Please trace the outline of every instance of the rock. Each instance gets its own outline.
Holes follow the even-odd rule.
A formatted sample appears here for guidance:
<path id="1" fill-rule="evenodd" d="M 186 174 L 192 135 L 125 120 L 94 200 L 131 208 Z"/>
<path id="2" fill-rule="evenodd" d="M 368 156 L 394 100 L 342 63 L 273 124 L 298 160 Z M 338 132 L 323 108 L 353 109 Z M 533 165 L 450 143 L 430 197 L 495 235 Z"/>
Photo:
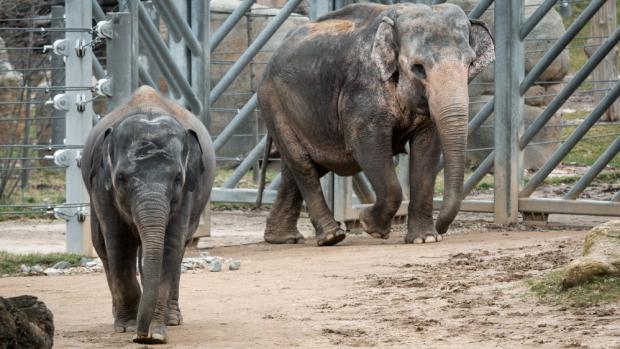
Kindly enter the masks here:
<path id="1" fill-rule="evenodd" d="M 181 273 L 183 273 L 187 272 L 188 269 L 183 265 L 182 264 L 180 269 Z"/>
<path id="2" fill-rule="evenodd" d="M 203 258 L 206 262 L 210 264 L 211 263 L 216 260 L 217 260 L 217 257 L 212 256 L 208 256 L 204 258 Z"/>
<path id="3" fill-rule="evenodd" d="M 241 263 L 239 260 L 231 260 L 229 263 L 229 270 L 234 271 L 238 270 L 240 269 Z"/>
<path id="4" fill-rule="evenodd" d="M 45 305 L 34 296 L 25 295 L 20 297 L 4 298 L 0 297 L 0 348 L 30 348 L 45 349 L 52 348 L 53 344 L 53 336 L 54 332 L 53 315 Z"/>
<path id="5" fill-rule="evenodd" d="M 31 269 L 30 267 L 24 264 L 21 264 L 20 267 L 20 272 L 28 274 L 29 272 L 30 274 Z"/>
<path id="6" fill-rule="evenodd" d="M 37 264 L 32 267 L 31 268 L 31 272 L 39 274 L 43 273 L 44 271 L 43 267 Z"/>
<path id="7" fill-rule="evenodd" d="M 546 90 L 543 86 L 539 85 L 534 85 L 528 89 L 525 94 L 524 100 L 527 105 L 534 106 L 540 106 L 544 105 Z"/>
<path id="8" fill-rule="evenodd" d="M 86 257 L 82 257 L 80 260 L 79 265 L 85 267 L 87 263 L 93 261 L 93 259 L 90 259 Z"/>
<path id="9" fill-rule="evenodd" d="M 48 268 L 44 270 L 44 274 L 48 275 L 49 276 L 55 276 L 62 275 L 63 273 L 63 271 L 58 269 L 56 269 L 52 267 L 53 268 Z"/>
<path id="10" fill-rule="evenodd" d="M 222 269 L 221 262 L 218 260 L 216 260 L 211 263 L 210 264 L 210 271 L 213 272 L 220 272 Z"/>
<path id="11" fill-rule="evenodd" d="M 90 268 L 98 266 L 100 264 L 97 261 L 93 260 L 87 262 L 86 263 L 84 266 Z"/>
<path id="12" fill-rule="evenodd" d="M 563 87 L 563 85 L 561 84 L 547 84 L 544 98 L 543 105 L 547 105 L 559 94 Z"/>
<path id="13" fill-rule="evenodd" d="M 66 261 L 60 261 L 52 266 L 52 268 L 57 269 L 67 269 L 71 267 L 72 266 L 71 263 L 70 263 Z"/>
<path id="14" fill-rule="evenodd" d="M 562 282 L 563 287 L 567 288 L 576 286 L 587 282 L 598 276 L 611 275 L 616 276 L 620 276 L 620 220 L 613 220 L 593 228 L 586 237 L 584 244 L 583 256 L 573 261 L 568 265 L 566 274 Z"/>

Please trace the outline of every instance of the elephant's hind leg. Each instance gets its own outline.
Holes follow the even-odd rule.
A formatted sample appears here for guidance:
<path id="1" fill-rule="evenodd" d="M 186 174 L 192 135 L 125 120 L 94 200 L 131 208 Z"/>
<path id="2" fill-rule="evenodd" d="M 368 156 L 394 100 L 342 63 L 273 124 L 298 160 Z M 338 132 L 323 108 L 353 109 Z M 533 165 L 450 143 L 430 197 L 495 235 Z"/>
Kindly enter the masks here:
<path id="1" fill-rule="evenodd" d="M 303 199 L 300 191 L 289 169 L 283 161 L 281 176 L 282 180 L 280 189 L 278 191 L 277 197 L 267 219 L 264 240 L 269 243 L 276 244 L 289 244 L 304 243 L 304 238 L 297 228 L 297 221 L 299 217 Z"/>

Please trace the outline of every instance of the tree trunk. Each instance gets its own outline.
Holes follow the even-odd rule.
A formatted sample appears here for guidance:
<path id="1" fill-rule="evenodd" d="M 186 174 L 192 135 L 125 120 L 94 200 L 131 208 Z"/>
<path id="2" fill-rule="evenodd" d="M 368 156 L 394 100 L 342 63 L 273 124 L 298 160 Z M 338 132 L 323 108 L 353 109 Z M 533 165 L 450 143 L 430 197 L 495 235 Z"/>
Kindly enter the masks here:
<path id="1" fill-rule="evenodd" d="M 595 15 L 591 21 L 590 39 L 588 39 L 585 50 L 588 57 L 608 38 L 613 34 L 616 29 L 617 23 L 616 6 L 616 0 L 608 0 Z M 599 103 L 602 98 L 606 95 L 613 86 L 618 76 L 618 49 L 616 46 L 598 66 L 594 71 L 592 76 L 594 81 L 599 81 L 593 83 L 594 95 L 595 103 Z M 609 108 L 602 117 L 601 120 L 606 121 L 616 121 L 620 120 L 620 100 L 616 100 Z"/>

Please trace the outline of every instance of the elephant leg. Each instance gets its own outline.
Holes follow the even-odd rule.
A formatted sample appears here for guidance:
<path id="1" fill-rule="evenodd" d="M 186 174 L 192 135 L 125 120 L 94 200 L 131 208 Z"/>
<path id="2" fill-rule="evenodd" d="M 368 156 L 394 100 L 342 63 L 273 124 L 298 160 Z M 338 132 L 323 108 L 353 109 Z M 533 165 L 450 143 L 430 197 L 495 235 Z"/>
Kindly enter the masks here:
<path id="1" fill-rule="evenodd" d="M 179 267 L 175 269 L 171 269 L 170 271 L 172 275 L 171 277 L 170 294 L 168 302 L 168 307 L 167 311 L 166 324 L 169 326 L 178 326 L 183 323 L 183 319 L 179 304 L 179 291 L 181 271 L 180 270 L 180 266 L 182 262 L 182 257 L 184 256 L 186 244 L 183 248 L 177 261 Z"/>
<path id="2" fill-rule="evenodd" d="M 392 150 L 391 137 L 384 135 L 377 134 L 377 136 L 359 141 L 355 152 L 357 161 L 369 180 L 376 194 L 376 201 L 372 206 L 363 210 L 360 214 L 359 218 L 363 228 L 368 234 L 375 238 L 388 239 L 392 220 L 402 201 L 402 190 L 397 176 L 392 158 Z"/>
<path id="3" fill-rule="evenodd" d="M 433 198 L 436 174 L 441 149 L 435 126 L 431 125 L 417 132 L 412 139 L 410 146 L 410 201 L 408 209 L 408 231 L 404 241 L 407 243 L 423 243 L 442 241 L 442 236 L 438 234 L 434 225 L 432 213 L 433 209 Z"/>
<path id="4" fill-rule="evenodd" d="M 282 161 L 281 168 L 281 177 L 282 181 L 275 201 L 267 219 L 264 240 L 269 243 L 276 244 L 289 244 L 304 243 L 304 238 L 297 228 L 297 223 L 302 205 L 303 198 L 301 193 L 290 170 L 286 164 Z"/>
<path id="5" fill-rule="evenodd" d="M 121 332 L 134 331 L 136 326 L 136 318 L 141 295 L 140 287 L 136 277 L 136 268 L 138 241 L 131 237 L 128 227 L 117 226 L 104 228 L 105 248 L 104 266 L 113 301 L 114 325 L 115 332 Z"/>

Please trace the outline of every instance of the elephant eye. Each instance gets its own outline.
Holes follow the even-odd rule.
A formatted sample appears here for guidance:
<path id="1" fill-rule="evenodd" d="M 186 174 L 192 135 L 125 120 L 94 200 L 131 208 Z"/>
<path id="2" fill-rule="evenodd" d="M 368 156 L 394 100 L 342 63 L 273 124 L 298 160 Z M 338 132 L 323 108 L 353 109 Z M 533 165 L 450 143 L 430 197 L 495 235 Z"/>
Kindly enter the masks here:
<path id="1" fill-rule="evenodd" d="M 118 173 L 116 177 L 116 181 L 118 184 L 122 184 L 126 183 L 127 178 L 125 174 L 123 173 Z"/>
<path id="2" fill-rule="evenodd" d="M 426 79 L 426 73 L 424 67 L 420 64 L 414 64 L 411 69 L 412 69 L 412 71 L 419 79 L 424 80 Z"/>

